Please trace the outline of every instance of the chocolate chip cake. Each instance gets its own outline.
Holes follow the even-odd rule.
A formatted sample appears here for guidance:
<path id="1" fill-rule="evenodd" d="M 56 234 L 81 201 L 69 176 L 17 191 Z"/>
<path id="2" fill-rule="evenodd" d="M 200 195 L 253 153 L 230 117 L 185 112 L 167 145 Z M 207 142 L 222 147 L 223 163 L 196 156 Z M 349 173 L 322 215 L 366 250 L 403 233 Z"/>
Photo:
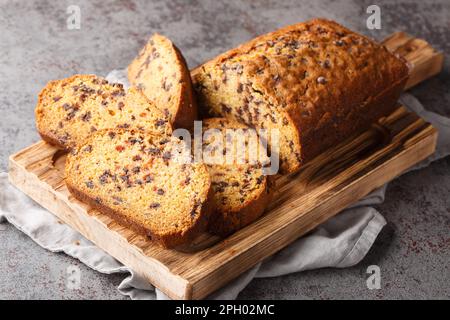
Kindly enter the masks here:
<path id="1" fill-rule="evenodd" d="M 109 215 L 120 223 L 133 229 L 139 233 L 145 235 L 167 247 L 173 247 L 188 241 L 206 227 L 210 210 L 208 198 L 211 182 L 206 166 L 200 163 L 196 164 L 186 162 L 190 157 L 189 151 L 181 140 L 170 136 L 155 135 L 135 129 L 106 129 L 95 133 L 68 155 L 66 166 L 66 184 L 73 195 L 78 199 Z"/>
<path id="2" fill-rule="evenodd" d="M 408 77 L 409 70 L 405 62 L 388 51 L 385 47 L 334 22 L 321 19 L 317 19 L 304 23 L 296 24 L 259 37 L 221 55 L 193 70 L 191 74 L 201 109 L 211 116 L 219 116 L 234 119 L 254 127 L 280 130 L 280 161 L 282 173 L 296 172 L 303 163 L 311 159 L 328 148 L 356 133 L 369 128 L 371 124 L 392 111 Z"/>
<path id="3" fill-rule="evenodd" d="M 209 163 L 204 159 L 211 177 L 213 194 L 212 199 L 213 212 L 209 224 L 209 232 L 223 236 L 228 235 L 244 227 L 261 216 L 270 200 L 271 192 L 269 177 L 263 174 L 262 166 L 267 163 L 268 158 L 258 154 L 258 143 L 259 139 L 255 131 L 251 131 L 247 126 L 234 120 L 222 118 L 211 118 L 203 121 L 203 153 L 209 154 L 215 163 Z M 251 145 L 250 139 L 255 138 L 256 144 Z M 253 159 L 250 155 L 249 151 L 257 154 Z M 222 157 L 222 161 L 216 161 L 216 156 Z M 227 162 L 226 157 L 231 154 L 232 158 Z"/>
<path id="4" fill-rule="evenodd" d="M 193 121 L 197 118 L 197 108 L 194 97 L 192 87 L 189 70 L 181 53 L 170 40 L 165 37 L 155 33 L 128 68 L 128 77 L 131 84 L 141 89 L 148 98 L 155 103 L 158 108 L 167 114 L 174 128 L 182 128 L 191 129 L 193 125 Z"/>
<path id="5" fill-rule="evenodd" d="M 49 82 L 40 94 L 35 112 L 37 129 L 44 140 L 61 148 L 69 150 L 98 130 L 112 127 L 123 128 L 134 127 L 160 134 L 171 134 L 171 127 L 166 116 L 138 90 L 133 87 L 126 92 L 121 84 L 113 84 L 100 77 L 93 75 L 75 75 L 69 78 Z"/>

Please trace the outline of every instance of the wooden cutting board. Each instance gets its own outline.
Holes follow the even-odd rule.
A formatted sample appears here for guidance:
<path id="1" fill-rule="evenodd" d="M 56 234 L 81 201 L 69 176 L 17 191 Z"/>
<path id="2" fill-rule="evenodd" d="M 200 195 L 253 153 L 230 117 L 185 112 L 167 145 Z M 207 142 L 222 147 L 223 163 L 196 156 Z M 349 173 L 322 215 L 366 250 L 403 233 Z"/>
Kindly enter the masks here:
<path id="1" fill-rule="evenodd" d="M 432 126 L 400 105 L 397 110 L 367 131 L 346 141 L 322 154 L 306 165 L 297 174 L 278 178 L 276 195 L 265 215 L 255 222 L 224 240 L 206 233 L 201 235 L 190 245 L 174 249 L 165 249 L 121 226 L 108 217 L 73 198 L 67 189 L 64 179 L 65 154 L 41 140 L 10 157 L 9 180 L 17 187 L 60 219 L 78 231 L 98 246 L 145 278 L 169 296 L 176 299 L 199 299 L 205 297 L 262 260 L 278 251 L 343 209 L 397 176 L 434 152 L 438 133 Z M 408 88 L 439 72 L 442 67 L 443 55 L 435 51 L 425 41 L 410 37 L 403 33 L 396 33 L 383 42 L 391 49 L 404 56 L 413 66 L 412 75 L 408 83 Z"/>

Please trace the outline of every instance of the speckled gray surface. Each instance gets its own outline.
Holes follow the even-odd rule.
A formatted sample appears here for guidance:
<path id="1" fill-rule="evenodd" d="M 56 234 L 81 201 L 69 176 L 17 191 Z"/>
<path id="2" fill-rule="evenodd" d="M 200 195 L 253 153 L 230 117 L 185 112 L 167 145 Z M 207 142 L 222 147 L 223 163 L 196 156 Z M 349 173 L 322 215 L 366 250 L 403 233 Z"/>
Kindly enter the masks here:
<path id="1" fill-rule="evenodd" d="M 34 125 L 33 112 L 39 90 L 50 80 L 68 76 L 75 73 L 95 73 L 104 76 L 110 69 L 125 67 L 152 32 L 160 32 L 170 37 L 181 49 L 192 67 L 217 54 L 257 35 L 285 25 L 320 16 L 336 20 L 355 30 L 380 39 L 394 31 L 402 30 L 427 39 L 436 48 L 444 52 L 447 59 L 443 73 L 411 90 L 428 109 L 450 116 L 450 4 L 449 0 L 433 1 L 412 0 L 408 1 L 269 1 L 180 1 L 141 1 L 133 0 L 111 1 L 98 0 L 92 1 L 16 1 L 0 0 L 0 112 L 1 116 L 0 145 L 1 151 L 0 170 L 6 170 L 8 155 L 38 140 Z M 359 265 L 347 269 L 323 269 L 276 278 L 254 280 L 241 294 L 240 298 L 255 299 L 394 298 L 450 298 L 450 158 L 445 158 L 422 170 L 405 175 L 391 183 L 388 189 L 386 202 L 378 207 L 388 222 L 369 254 Z M 42 249 L 19 231 L 7 224 L 0 224 L 0 299 L 17 298 L 52 299 L 60 298 L 81 299 L 124 299 L 115 288 L 124 275 L 103 275 L 87 268 L 77 261 L 62 254 L 54 254 Z M 382 30 L 366 30 L 366 9 L 371 3 L 381 6 Z M 373 263 L 381 266 L 381 290 L 368 290 L 366 286 L 366 268 Z M 81 30 L 66 29 L 66 9 L 71 3 L 81 7 Z M 66 269 L 70 264 L 81 268 L 81 289 L 68 290 Z"/>

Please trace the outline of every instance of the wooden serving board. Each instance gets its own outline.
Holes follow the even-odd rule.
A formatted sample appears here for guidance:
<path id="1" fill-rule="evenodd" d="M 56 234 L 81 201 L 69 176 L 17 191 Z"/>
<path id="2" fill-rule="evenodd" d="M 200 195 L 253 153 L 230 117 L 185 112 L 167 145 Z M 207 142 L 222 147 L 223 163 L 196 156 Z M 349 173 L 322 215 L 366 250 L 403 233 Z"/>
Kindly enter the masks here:
<path id="1" fill-rule="evenodd" d="M 297 174 L 278 178 L 275 199 L 261 218 L 245 228 L 225 239 L 202 233 L 191 245 L 173 249 L 165 249 L 121 226 L 108 217 L 78 201 L 68 192 L 64 179 L 65 154 L 43 141 L 38 142 L 11 156 L 9 175 L 10 181 L 33 199 L 108 253 L 141 275 L 173 299 L 199 299 L 205 297 L 262 260 L 278 251 L 343 209 L 397 176 L 410 167 L 432 154 L 435 149 L 437 134 L 435 128 L 400 105 L 397 110 L 367 131 L 346 141 L 322 154 L 310 162 Z M 442 64 L 442 55 L 434 51 L 426 42 L 397 32 L 385 42 L 389 48 L 402 54 L 414 66 L 409 86 L 413 85 L 440 71 Z"/>

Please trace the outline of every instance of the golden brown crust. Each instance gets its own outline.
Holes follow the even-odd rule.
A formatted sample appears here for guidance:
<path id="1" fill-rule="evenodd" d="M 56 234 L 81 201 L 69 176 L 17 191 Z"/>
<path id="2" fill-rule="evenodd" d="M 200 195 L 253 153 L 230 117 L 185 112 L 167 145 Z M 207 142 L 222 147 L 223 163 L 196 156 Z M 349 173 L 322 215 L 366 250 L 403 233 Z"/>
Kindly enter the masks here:
<path id="1" fill-rule="evenodd" d="M 196 101 L 193 91 L 190 73 L 185 60 L 179 49 L 167 38 L 158 34 L 154 34 L 138 56 L 132 61 L 128 68 L 128 78 L 131 84 L 140 88 L 149 99 L 155 103 L 160 110 L 166 111 L 169 104 L 173 128 L 181 128 L 192 129 L 194 120 L 198 118 Z M 164 54 L 164 58 L 171 61 L 170 66 L 176 69 L 175 74 L 181 78 L 174 85 L 178 87 L 176 92 L 164 92 L 164 89 L 155 90 L 148 81 L 159 83 L 166 81 L 165 79 L 171 78 L 173 74 L 173 70 L 169 71 L 164 69 L 149 75 L 148 79 L 145 79 L 145 73 L 149 71 L 149 65 L 157 62 L 156 58 L 149 56 L 153 53 L 148 48 L 156 49 L 158 53 L 157 59 L 161 59 L 161 55 Z M 160 100 L 159 95 L 169 99 L 164 99 L 164 103 Z"/>
<path id="2" fill-rule="evenodd" d="M 185 128 L 189 130 L 193 129 L 194 121 L 198 119 L 198 108 L 195 97 L 189 70 L 186 62 L 184 57 L 179 49 L 174 45 L 172 45 L 177 55 L 179 63 L 181 64 L 182 86 L 181 92 L 182 94 L 179 105 L 178 111 L 175 116 L 175 119 L 173 123 L 174 128 Z"/>
<path id="3" fill-rule="evenodd" d="M 331 21 L 320 19 L 315 19 L 310 21 L 286 27 L 271 33 L 260 36 L 221 55 L 193 70 L 191 75 L 200 99 L 201 106 L 216 115 L 228 117 L 226 113 L 221 111 L 217 105 L 229 103 L 231 90 L 242 97 L 242 102 L 235 102 L 226 109 L 233 109 L 230 116 L 241 120 L 248 124 L 258 126 L 262 124 L 255 122 L 255 110 L 262 108 L 253 105 L 252 97 L 262 97 L 267 108 L 278 112 L 287 127 L 296 127 L 297 135 L 289 134 L 293 145 L 281 153 L 281 164 L 284 173 L 295 172 L 302 164 L 349 135 L 365 129 L 382 115 L 380 110 L 387 112 L 391 111 L 408 77 L 408 67 L 402 60 L 390 53 L 382 46 Z M 238 94 L 229 80 L 234 77 L 240 80 Z M 240 105 L 242 109 L 238 115 L 232 115 Z M 226 93 L 227 99 L 220 99 L 221 93 Z M 379 100 L 390 106 L 379 106 Z"/>

